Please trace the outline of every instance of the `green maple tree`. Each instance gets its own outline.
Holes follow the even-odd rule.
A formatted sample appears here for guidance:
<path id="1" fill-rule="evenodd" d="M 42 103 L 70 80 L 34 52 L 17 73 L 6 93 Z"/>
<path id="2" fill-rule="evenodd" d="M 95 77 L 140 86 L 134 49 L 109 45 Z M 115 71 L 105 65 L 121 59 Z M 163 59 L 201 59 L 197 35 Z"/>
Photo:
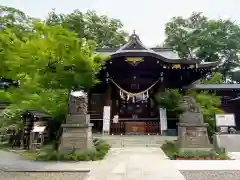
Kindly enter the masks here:
<path id="1" fill-rule="evenodd" d="M 49 26 L 41 22 L 34 22 L 33 25 L 34 31 L 26 37 L 23 42 L 14 32 L 11 28 L 6 28 L 0 32 L 0 39 L 2 40 L 0 44 L 1 53 L 0 56 L 2 65 L 1 67 L 0 76 L 21 81 L 20 87 L 16 88 L 12 87 L 6 90 L 0 91 L 0 99 L 8 102 L 11 104 L 6 108 L 4 121 L 1 122 L 2 125 L 16 123 L 20 121 L 19 113 L 29 109 L 38 110 L 47 113 L 60 121 L 64 120 L 64 116 L 66 115 L 67 107 L 68 91 L 72 88 L 78 89 L 83 87 L 84 89 L 89 90 L 97 81 L 96 75 L 104 62 L 104 58 L 98 55 L 94 55 L 94 48 L 91 43 L 83 39 L 79 39 L 76 34 L 60 26 Z"/>

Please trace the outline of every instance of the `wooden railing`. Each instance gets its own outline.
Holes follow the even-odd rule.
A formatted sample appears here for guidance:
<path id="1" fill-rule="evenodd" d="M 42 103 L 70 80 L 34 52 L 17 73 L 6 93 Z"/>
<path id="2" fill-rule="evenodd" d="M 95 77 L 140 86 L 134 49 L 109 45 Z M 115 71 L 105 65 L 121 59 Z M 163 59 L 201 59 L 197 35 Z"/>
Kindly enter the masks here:
<path id="1" fill-rule="evenodd" d="M 136 131 L 140 131 L 141 128 L 141 134 L 156 134 L 160 133 L 160 124 L 157 118 L 148 118 L 150 119 L 144 118 L 139 119 L 135 120 L 131 119 L 120 119 L 118 123 L 113 123 L 113 121 L 111 121 L 110 128 L 110 133 L 113 134 L 127 134 L 129 130 L 129 124 L 131 124 L 131 126 L 138 126 Z M 92 129 L 94 133 L 102 133 L 103 121 L 102 119 L 91 119 L 91 123 L 93 123 L 93 127 Z M 126 124 L 128 124 L 128 127 L 126 127 Z M 136 122 L 136 125 L 133 124 Z M 142 127 L 139 127 L 140 126 Z"/>
<path id="2" fill-rule="evenodd" d="M 142 131 L 138 134 L 160 134 L 160 123 L 158 119 L 159 118 L 148 118 L 150 119 L 144 118 L 140 118 L 136 120 L 130 119 L 120 119 L 118 123 L 113 123 L 111 120 L 110 129 L 110 133 L 115 135 L 128 134 L 127 129 L 129 130 L 129 126 L 128 128 L 126 128 L 126 124 L 134 126 L 134 122 L 138 122 L 136 124 L 136 126 L 142 126 L 140 127 L 133 127 L 139 130 L 135 130 L 137 131 Z M 92 122 L 94 124 L 93 128 L 93 132 L 96 133 L 102 133 L 103 121 L 102 119 L 91 119 L 91 124 Z M 168 129 L 177 129 L 178 118 L 168 118 Z M 144 132 L 142 132 L 143 130 L 144 128 Z M 138 124 L 140 123 L 141 125 Z"/>
<path id="3" fill-rule="evenodd" d="M 125 121 L 118 121 L 120 122 L 116 123 L 111 122 L 110 130 L 111 134 L 125 134 Z"/>
<path id="4" fill-rule="evenodd" d="M 145 132 L 148 134 L 156 134 L 160 133 L 160 123 L 158 122 L 153 122 L 149 121 L 151 122 L 145 122 L 144 126 L 145 124 Z"/>
<path id="5" fill-rule="evenodd" d="M 120 121 L 117 123 L 111 123 L 111 128 L 110 130 L 111 134 L 126 134 L 131 133 L 129 134 L 134 134 L 134 131 L 137 134 L 158 134 L 160 131 L 159 122 L 148 121 L 144 121 L 140 124 L 141 121 L 137 121 L 135 126 L 134 123 L 135 122 L 127 121 Z M 128 128 L 127 127 L 127 123 L 130 122 L 131 122 L 131 125 L 128 126 Z M 135 130 L 130 130 L 131 127 L 133 128 L 135 128 Z"/>

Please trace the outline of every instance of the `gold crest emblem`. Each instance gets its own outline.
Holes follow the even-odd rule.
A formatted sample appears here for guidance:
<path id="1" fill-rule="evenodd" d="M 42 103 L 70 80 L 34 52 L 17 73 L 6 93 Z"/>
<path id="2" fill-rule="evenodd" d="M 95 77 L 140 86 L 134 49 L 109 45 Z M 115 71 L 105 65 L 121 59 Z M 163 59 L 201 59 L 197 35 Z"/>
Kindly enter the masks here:
<path id="1" fill-rule="evenodd" d="M 128 57 L 125 61 L 134 66 L 136 66 L 140 63 L 144 61 L 142 57 Z"/>

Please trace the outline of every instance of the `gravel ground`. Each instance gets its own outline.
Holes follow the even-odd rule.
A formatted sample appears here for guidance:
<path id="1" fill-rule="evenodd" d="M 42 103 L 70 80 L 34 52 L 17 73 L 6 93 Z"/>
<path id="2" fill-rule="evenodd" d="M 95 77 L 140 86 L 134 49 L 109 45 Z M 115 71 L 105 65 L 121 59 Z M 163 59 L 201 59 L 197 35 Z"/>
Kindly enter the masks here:
<path id="1" fill-rule="evenodd" d="M 189 170 L 187 171 L 180 171 L 186 179 L 187 180 L 236 180 L 240 179 L 240 171 L 238 170 L 213 170 L 209 171 L 197 170 Z"/>
<path id="2" fill-rule="evenodd" d="M 83 180 L 84 178 L 87 174 L 82 172 L 6 172 L 0 171 L 0 180 Z"/>

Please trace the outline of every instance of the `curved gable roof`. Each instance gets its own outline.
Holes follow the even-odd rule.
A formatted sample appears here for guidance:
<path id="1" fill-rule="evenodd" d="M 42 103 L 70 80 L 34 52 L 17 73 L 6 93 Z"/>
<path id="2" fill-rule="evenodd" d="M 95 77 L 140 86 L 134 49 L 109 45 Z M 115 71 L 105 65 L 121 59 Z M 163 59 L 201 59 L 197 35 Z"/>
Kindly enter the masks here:
<path id="1" fill-rule="evenodd" d="M 96 52 L 98 53 L 102 53 L 113 58 L 115 57 L 126 56 L 136 56 L 151 56 L 161 60 L 167 63 L 180 64 L 198 64 L 199 67 L 205 68 L 209 67 L 211 68 L 216 66 L 220 63 L 216 62 L 209 62 L 211 63 L 202 62 L 198 59 L 186 59 L 180 58 L 176 52 L 171 48 L 149 48 L 142 43 L 138 35 L 134 32 L 129 38 L 128 42 L 122 46 L 118 49 L 114 48 L 107 48 L 97 49 Z"/>

